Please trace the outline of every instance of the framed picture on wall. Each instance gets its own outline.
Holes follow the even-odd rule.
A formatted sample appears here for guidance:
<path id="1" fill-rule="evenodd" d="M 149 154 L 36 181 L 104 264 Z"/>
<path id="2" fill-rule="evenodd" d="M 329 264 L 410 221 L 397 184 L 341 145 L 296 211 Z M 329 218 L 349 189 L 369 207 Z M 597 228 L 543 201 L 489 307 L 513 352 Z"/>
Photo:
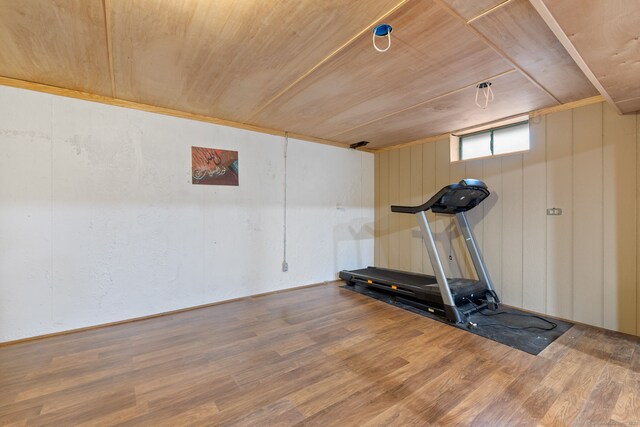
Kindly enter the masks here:
<path id="1" fill-rule="evenodd" d="M 238 156 L 238 151 L 233 151 L 201 147 L 192 147 L 192 184 L 205 185 L 220 185 L 239 186 Z"/>

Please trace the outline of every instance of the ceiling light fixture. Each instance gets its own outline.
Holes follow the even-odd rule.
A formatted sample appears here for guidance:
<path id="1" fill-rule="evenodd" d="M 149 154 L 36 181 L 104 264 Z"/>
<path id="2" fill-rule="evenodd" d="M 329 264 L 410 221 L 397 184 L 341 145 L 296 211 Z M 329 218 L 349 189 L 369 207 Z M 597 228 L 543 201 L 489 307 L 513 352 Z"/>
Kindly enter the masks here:
<path id="1" fill-rule="evenodd" d="M 491 88 L 492 82 L 482 82 L 476 85 L 476 89 L 475 102 L 478 107 L 482 109 L 486 109 L 489 103 L 494 100 L 494 96 L 493 92 Z M 484 105 L 479 100 L 479 95 L 481 91 L 484 97 Z"/>
<path id="2" fill-rule="evenodd" d="M 386 52 L 391 46 L 391 33 L 393 29 L 391 25 L 387 24 L 380 24 L 373 29 L 373 45 L 375 49 L 379 52 Z M 382 49 L 377 46 L 376 41 L 376 37 L 386 37 L 388 40 L 388 44 L 386 48 Z"/>

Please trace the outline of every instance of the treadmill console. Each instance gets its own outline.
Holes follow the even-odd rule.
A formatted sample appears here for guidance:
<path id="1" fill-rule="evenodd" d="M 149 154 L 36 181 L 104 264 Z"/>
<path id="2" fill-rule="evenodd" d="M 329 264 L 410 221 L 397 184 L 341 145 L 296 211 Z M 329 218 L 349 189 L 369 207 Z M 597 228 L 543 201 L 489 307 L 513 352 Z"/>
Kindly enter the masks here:
<path id="1" fill-rule="evenodd" d="M 454 214 L 467 211 L 474 208 L 490 195 L 490 193 L 485 183 L 479 180 L 466 178 L 457 183 L 451 184 L 443 188 L 430 199 L 422 205 L 413 207 L 401 206 L 391 206 L 392 212 L 405 213 L 416 213 L 429 210 L 435 213 Z"/>
<path id="2" fill-rule="evenodd" d="M 475 187 L 487 188 L 485 183 L 477 179 L 465 178 L 460 181 L 459 184 L 462 185 L 466 186 Z"/>

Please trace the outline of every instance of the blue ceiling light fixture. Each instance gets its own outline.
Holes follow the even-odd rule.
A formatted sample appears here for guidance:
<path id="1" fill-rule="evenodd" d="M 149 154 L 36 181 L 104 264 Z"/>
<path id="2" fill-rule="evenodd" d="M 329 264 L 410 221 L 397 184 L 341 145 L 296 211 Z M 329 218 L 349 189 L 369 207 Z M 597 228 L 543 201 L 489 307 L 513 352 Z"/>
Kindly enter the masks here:
<path id="1" fill-rule="evenodd" d="M 391 25 L 387 24 L 381 24 L 376 26 L 373 30 L 373 45 L 375 49 L 379 52 L 386 52 L 391 46 L 391 33 L 393 29 Z M 376 37 L 386 37 L 388 40 L 388 44 L 386 48 L 382 49 L 377 46 L 376 41 Z"/>

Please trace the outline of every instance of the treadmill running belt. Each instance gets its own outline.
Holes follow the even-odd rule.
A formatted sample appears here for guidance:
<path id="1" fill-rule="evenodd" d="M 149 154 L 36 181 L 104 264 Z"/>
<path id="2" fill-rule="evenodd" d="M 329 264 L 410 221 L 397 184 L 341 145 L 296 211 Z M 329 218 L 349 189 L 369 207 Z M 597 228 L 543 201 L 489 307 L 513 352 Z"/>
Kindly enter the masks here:
<path id="1" fill-rule="evenodd" d="M 442 305 L 442 299 L 436 278 L 432 276 L 374 267 L 369 267 L 364 269 L 342 272 L 340 273 L 340 277 L 348 282 L 355 280 L 363 281 L 371 280 L 375 283 L 387 283 L 388 286 L 395 285 L 400 289 L 406 290 L 410 290 L 412 296 L 420 295 L 433 303 Z M 449 289 L 456 304 L 463 304 L 466 298 L 470 298 L 474 299 L 480 296 L 484 296 L 486 290 L 484 286 L 480 281 L 467 279 L 448 279 Z"/>
<path id="2" fill-rule="evenodd" d="M 401 283 L 413 286 L 423 286 L 436 283 L 436 280 L 434 276 L 423 275 L 381 268 L 372 267 L 368 267 L 363 269 L 349 271 L 349 273 L 355 276 L 364 276 L 379 280 Z"/>

